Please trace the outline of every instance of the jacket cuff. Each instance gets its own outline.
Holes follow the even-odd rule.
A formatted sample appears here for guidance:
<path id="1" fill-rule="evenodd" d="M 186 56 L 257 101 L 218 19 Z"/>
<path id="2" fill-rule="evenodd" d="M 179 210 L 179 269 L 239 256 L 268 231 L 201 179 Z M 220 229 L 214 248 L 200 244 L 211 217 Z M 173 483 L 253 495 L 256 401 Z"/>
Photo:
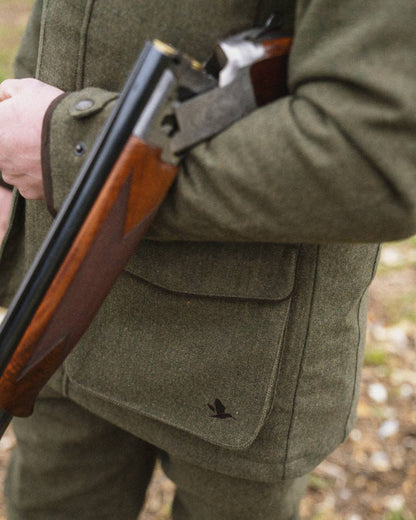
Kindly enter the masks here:
<path id="1" fill-rule="evenodd" d="M 50 139 L 50 133 L 52 116 L 56 107 L 68 93 L 64 93 L 56 98 L 49 106 L 45 114 L 43 122 L 41 142 L 41 159 L 43 182 L 45 197 L 45 201 L 48 209 L 52 216 L 56 217 L 56 211 L 54 207 L 53 199 L 52 178 L 50 160 L 50 151 L 49 147 Z"/>
<path id="2" fill-rule="evenodd" d="M 66 197 L 82 165 L 93 145 L 98 134 L 113 108 L 118 94 L 96 88 L 87 88 L 80 91 L 64 94 L 55 99 L 49 107 L 45 115 L 42 132 L 42 164 L 43 178 L 46 202 L 49 212 L 55 216 Z"/>

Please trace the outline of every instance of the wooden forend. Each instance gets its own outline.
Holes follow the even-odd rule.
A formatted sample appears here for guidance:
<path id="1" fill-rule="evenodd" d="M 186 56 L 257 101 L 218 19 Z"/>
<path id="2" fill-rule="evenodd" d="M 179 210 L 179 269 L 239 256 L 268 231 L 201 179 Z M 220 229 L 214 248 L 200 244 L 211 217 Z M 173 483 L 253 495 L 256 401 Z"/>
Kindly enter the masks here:
<path id="1" fill-rule="evenodd" d="M 0 408 L 16 416 L 26 416 L 31 414 L 38 393 L 76 344 L 88 327 L 106 296 L 146 231 L 175 177 L 177 167 L 161 162 L 159 149 L 150 147 L 132 135 L 127 143 L 52 282 L 0 380 Z"/>

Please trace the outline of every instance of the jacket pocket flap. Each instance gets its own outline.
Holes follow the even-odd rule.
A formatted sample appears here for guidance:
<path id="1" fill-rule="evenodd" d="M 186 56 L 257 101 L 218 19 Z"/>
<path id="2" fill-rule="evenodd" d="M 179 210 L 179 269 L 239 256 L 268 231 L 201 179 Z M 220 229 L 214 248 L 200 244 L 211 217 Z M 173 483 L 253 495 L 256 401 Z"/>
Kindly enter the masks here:
<path id="1" fill-rule="evenodd" d="M 262 243 L 224 243 L 190 242 L 161 242 L 145 240 L 138 251 L 131 259 L 125 270 L 159 287 L 175 292 L 205 296 L 243 298 L 276 301 L 289 297 L 293 289 L 298 246 Z"/>
<path id="2" fill-rule="evenodd" d="M 232 449 L 244 449 L 254 441 L 263 425 L 272 404 L 281 351 L 291 298 L 280 301 L 262 301 L 255 299 L 216 298 L 170 292 L 124 273 L 103 305 L 92 326 L 65 363 L 71 389 L 77 387 L 80 404 L 91 395 L 117 406 L 117 415 L 137 424 L 137 436 L 143 435 L 137 414 L 156 420 L 159 429 L 166 425 L 189 433 L 212 444 Z"/>
<path id="3" fill-rule="evenodd" d="M 271 407 L 278 370 L 281 348 L 291 301 L 290 296 L 294 285 L 297 247 L 266 244 L 200 244 L 146 242 L 144 255 L 136 256 L 129 268 L 136 276 L 123 273 L 105 301 L 87 334 L 68 359 L 66 366 L 69 379 L 78 389 L 115 404 L 127 414 L 140 414 L 165 424 L 186 432 L 218 446 L 239 449 L 249 446 L 257 436 Z M 141 436 L 139 420 L 137 435 Z"/>

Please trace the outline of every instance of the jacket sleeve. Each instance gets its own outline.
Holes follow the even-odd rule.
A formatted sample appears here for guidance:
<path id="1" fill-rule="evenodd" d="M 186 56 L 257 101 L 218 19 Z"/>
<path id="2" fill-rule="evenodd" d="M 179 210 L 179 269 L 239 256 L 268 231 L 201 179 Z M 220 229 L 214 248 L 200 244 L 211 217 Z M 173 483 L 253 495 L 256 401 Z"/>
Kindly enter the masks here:
<path id="1" fill-rule="evenodd" d="M 210 141 L 196 147 L 190 152 L 149 233 L 149 239 L 164 240 L 290 242 L 317 242 L 340 241 L 368 242 L 400 239 L 416 232 L 416 148 L 413 143 L 416 132 L 416 70 L 411 49 L 416 48 L 416 33 L 412 25 L 416 15 L 416 4 L 409 0 L 398 0 L 394 2 L 351 0 L 299 0 L 294 44 L 290 61 L 290 95 L 258 110 Z M 86 95 L 82 90 L 65 98 L 51 116 L 51 170 L 54 187 L 62 183 L 58 169 L 53 169 L 63 145 L 60 131 L 70 123 L 74 137 L 71 142 L 83 140 L 83 132 L 92 130 L 103 115 L 101 110 L 78 119 L 67 116 L 75 102 Z M 112 94 L 96 92 L 103 106 L 109 108 L 113 101 Z"/>

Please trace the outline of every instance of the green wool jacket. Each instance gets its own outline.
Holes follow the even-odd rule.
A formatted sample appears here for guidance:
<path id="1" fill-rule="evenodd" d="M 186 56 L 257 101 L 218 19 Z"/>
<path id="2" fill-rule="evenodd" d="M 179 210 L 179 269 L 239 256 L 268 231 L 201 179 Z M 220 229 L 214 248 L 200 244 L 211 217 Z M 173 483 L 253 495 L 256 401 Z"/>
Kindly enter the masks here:
<path id="1" fill-rule="evenodd" d="M 289 79 L 290 95 L 258 110 L 208 142 L 193 148 L 182 164 L 179 175 L 148 234 L 114 287 L 90 328 L 50 385 L 75 401 L 159 447 L 186 460 L 233 475 L 267 481 L 298 476 L 310 470 L 345 439 L 354 423 L 364 345 L 367 289 L 375 273 L 380 241 L 403 238 L 416 232 L 416 212 L 416 71 L 414 63 L 416 5 L 413 0 L 342 0 L 299 0 L 296 7 L 294 43 L 290 58 Z M 179 0 L 175 2 L 134 0 L 37 0 L 17 57 L 16 76 L 35 76 L 70 93 L 50 109 L 43 136 L 45 175 L 49 175 L 49 206 L 59 209 L 85 157 L 75 154 L 76 143 L 83 142 L 89 151 L 145 40 L 158 37 L 201 60 L 206 60 L 217 39 L 252 26 L 260 16 L 259 0 Z M 16 196 L 10 230 L 4 242 L 1 269 L 2 303 L 7 303 L 22 273 L 28 266 L 53 219 L 44 202 L 24 201 Z M 270 1 L 264 10 L 279 10 L 292 20 L 295 13 L 295 1 Z M 217 419 L 207 404 L 219 398 L 233 418 Z M 94 100 L 93 106 L 82 112 L 74 107 L 83 98 Z"/>

